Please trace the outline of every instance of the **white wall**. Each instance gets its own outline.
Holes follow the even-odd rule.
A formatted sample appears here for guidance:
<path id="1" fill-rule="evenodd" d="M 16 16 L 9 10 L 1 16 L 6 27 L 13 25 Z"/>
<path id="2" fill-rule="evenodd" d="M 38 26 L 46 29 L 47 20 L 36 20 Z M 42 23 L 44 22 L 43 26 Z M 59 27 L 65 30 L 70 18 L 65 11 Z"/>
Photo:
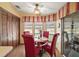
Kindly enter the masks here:
<path id="1" fill-rule="evenodd" d="M 60 35 L 58 37 L 56 44 L 56 46 L 60 53 L 61 53 L 61 20 L 60 19 L 56 21 L 56 33 L 60 33 Z"/>

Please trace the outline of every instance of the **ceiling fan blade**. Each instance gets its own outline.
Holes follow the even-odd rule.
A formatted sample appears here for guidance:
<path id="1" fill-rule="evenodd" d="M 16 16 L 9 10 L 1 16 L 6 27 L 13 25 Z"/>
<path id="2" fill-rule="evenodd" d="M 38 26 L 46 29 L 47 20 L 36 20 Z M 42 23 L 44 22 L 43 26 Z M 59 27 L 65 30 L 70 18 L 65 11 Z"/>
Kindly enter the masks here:
<path id="1" fill-rule="evenodd" d="M 34 8 L 36 6 L 31 3 L 27 3 L 27 7 L 30 8 Z"/>

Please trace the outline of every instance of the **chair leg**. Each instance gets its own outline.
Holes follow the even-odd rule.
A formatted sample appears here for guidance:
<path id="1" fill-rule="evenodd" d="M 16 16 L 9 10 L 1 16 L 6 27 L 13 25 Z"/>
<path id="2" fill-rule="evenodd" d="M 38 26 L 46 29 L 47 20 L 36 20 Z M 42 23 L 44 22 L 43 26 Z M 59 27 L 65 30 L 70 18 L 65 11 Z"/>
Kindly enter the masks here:
<path id="1" fill-rule="evenodd" d="M 50 55 L 52 57 L 56 57 L 56 49 L 54 49 Z"/>
<path id="2" fill-rule="evenodd" d="M 54 55 L 56 58 L 56 48 L 54 51 Z"/>
<path id="3" fill-rule="evenodd" d="M 54 55 L 56 58 L 56 53 L 54 51 Z"/>
<path id="4" fill-rule="evenodd" d="M 49 57 L 54 57 L 54 53 L 53 53 L 49 55 L 51 56 Z"/>
<path id="5" fill-rule="evenodd" d="M 44 51 L 40 50 L 39 56 L 42 57 L 43 52 L 42 54 L 42 52 Z"/>
<path id="6" fill-rule="evenodd" d="M 54 50 L 53 54 L 49 55 L 52 57 L 56 57 L 56 52 Z"/>
<path id="7" fill-rule="evenodd" d="M 51 57 L 53 56 L 51 55 L 50 55 Z"/>

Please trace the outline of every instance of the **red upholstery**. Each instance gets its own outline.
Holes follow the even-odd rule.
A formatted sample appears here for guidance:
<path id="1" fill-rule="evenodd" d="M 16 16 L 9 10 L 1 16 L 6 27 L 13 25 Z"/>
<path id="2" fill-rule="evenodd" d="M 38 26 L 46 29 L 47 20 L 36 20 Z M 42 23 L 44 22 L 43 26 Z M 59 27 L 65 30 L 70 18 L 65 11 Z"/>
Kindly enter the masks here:
<path id="1" fill-rule="evenodd" d="M 49 38 L 47 37 L 49 37 L 49 32 L 47 31 L 43 31 L 43 37 Z M 40 31 L 40 37 L 42 37 L 42 31 Z"/>
<path id="2" fill-rule="evenodd" d="M 49 32 L 47 31 L 43 31 L 43 37 L 44 37 L 48 38 L 49 36 Z"/>
<path id="3" fill-rule="evenodd" d="M 23 32 L 24 34 L 31 33 L 29 31 L 25 31 Z"/>
<path id="4" fill-rule="evenodd" d="M 54 56 L 52 55 L 56 56 L 55 50 L 56 46 L 56 41 L 59 34 L 60 33 L 55 33 L 57 34 L 54 34 L 51 45 L 50 47 L 48 44 L 43 46 L 44 50 L 48 52 L 50 55 L 50 56 Z"/>
<path id="5" fill-rule="evenodd" d="M 23 39 L 24 39 L 25 49 L 25 55 L 28 57 L 32 57 L 39 56 L 40 50 L 40 48 L 39 47 L 35 47 L 35 45 L 33 35 L 27 34 L 26 35 L 22 35 Z"/>

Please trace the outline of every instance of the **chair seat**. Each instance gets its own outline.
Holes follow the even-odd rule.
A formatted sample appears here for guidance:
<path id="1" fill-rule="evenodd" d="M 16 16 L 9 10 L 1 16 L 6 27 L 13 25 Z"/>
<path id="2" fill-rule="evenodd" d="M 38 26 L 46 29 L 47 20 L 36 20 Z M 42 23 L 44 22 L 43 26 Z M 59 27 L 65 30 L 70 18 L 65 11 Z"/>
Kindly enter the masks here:
<path id="1" fill-rule="evenodd" d="M 49 53 L 51 53 L 50 49 L 51 51 L 51 46 L 47 45 L 46 45 L 42 47 L 44 48 L 42 49 L 44 49 Z"/>

